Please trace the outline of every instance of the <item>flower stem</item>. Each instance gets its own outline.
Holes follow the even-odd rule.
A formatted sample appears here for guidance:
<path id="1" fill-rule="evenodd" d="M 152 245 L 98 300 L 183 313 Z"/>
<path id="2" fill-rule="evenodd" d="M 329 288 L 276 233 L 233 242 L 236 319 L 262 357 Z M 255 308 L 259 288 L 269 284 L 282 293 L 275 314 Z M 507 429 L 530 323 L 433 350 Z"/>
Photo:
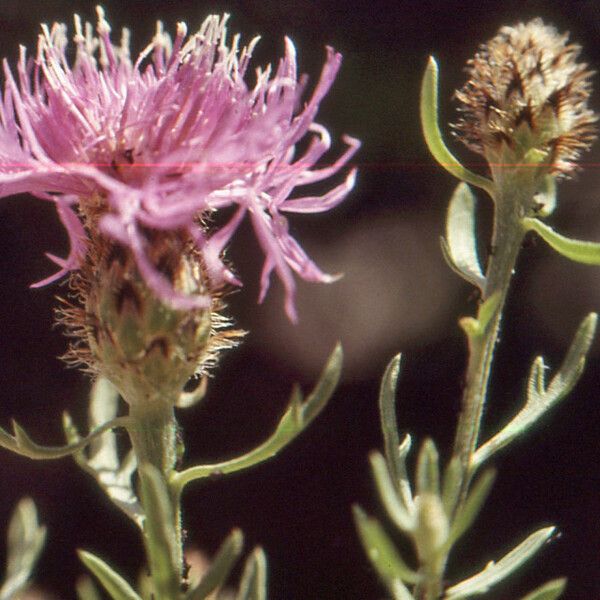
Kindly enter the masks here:
<path id="1" fill-rule="evenodd" d="M 496 294 L 498 298 L 493 314 L 480 334 L 469 335 L 469 355 L 463 399 L 454 444 L 453 455 L 459 457 L 462 470 L 458 508 L 462 505 L 466 497 L 472 473 L 471 468 L 472 458 L 478 444 L 481 422 L 486 400 L 494 352 L 499 334 L 503 311 L 512 276 L 525 232 L 521 223 L 522 219 L 530 210 L 534 195 L 533 186 L 517 180 L 500 178 L 495 197 L 495 213 L 492 243 L 486 273 L 486 283 L 483 291 L 482 302 Z"/>
<path id="2" fill-rule="evenodd" d="M 182 535 L 180 503 L 180 494 L 170 492 L 169 482 L 176 463 L 177 425 L 172 404 L 162 401 L 130 401 L 130 416 L 134 424 L 129 430 L 131 441 L 138 463 L 138 471 L 140 478 L 140 490 L 139 497 L 145 512 L 144 535 L 144 544 L 154 588 L 162 600 L 179 600 L 183 568 Z M 165 503 L 157 502 L 155 495 L 146 492 L 145 471 L 139 468 L 144 465 L 152 465 L 160 475 Z M 165 548 L 158 547 L 156 531 L 173 541 L 170 560 L 165 560 Z M 150 518 L 160 522 L 149 522 Z"/>

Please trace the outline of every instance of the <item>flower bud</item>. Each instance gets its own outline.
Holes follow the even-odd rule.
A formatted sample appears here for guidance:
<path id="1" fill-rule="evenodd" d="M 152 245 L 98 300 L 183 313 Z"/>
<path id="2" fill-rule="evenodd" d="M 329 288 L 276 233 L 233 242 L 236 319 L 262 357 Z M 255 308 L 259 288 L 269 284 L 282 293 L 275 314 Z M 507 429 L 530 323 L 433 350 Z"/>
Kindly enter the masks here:
<path id="1" fill-rule="evenodd" d="M 554 28 L 546 25 L 538 18 L 525 24 L 521 23 L 513 27 L 503 27 L 493 39 L 482 46 L 473 59 L 469 61 L 466 69 L 471 79 L 455 94 L 461 105 L 459 109 L 463 116 L 454 126 L 457 137 L 472 150 L 485 156 L 491 167 L 539 167 L 538 174 L 567 174 L 572 171 L 581 152 L 587 149 L 594 138 L 596 116 L 587 106 L 591 89 L 590 78 L 592 74 L 585 63 L 577 62 L 580 46 L 568 42 L 568 34 L 559 35 Z"/>
<path id="2" fill-rule="evenodd" d="M 449 523 L 441 500 L 437 495 L 429 493 L 425 493 L 415 497 L 416 524 L 414 534 L 415 542 L 418 554 L 422 562 L 428 564 L 436 564 L 440 557 L 440 550 L 443 545 L 447 541 L 449 532 Z"/>

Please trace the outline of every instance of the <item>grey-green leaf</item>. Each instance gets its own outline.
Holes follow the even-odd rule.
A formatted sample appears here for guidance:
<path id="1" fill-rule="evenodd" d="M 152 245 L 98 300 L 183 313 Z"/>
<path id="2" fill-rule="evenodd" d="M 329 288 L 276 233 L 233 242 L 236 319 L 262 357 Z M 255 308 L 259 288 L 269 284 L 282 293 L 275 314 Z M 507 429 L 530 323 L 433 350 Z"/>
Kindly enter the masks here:
<path id="1" fill-rule="evenodd" d="M 462 477 L 462 464 L 459 456 L 453 456 L 444 471 L 441 496 L 442 496 L 442 504 L 445 512 L 448 518 L 452 518 L 460 496 Z"/>
<path id="2" fill-rule="evenodd" d="M 473 472 L 491 456 L 528 430 L 533 425 L 547 412 L 570 392 L 583 372 L 587 355 L 595 334 L 597 323 L 597 317 L 596 313 L 590 313 L 580 324 L 563 362 L 546 388 L 544 378 L 545 365 L 542 357 L 537 357 L 533 363 L 529 377 L 527 389 L 527 397 L 525 405 L 506 426 L 478 449 L 473 456 L 472 465 Z"/>
<path id="3" fill-rule="evenodd" d="M 73 444 L 69 444 L 65 446 L 46 446 L 40 445 L 34 442 L 20 425 L 13 420 L 13 426 L 14 436 L 9 435 L 4 429 L 0 428 L 0 446 L 26 457 L 37 460 L 50 459 L 57 459 L 72 455 L 80 451 L 92 442 L 94 439 L 110 429 L 118 427 L 126 427 L 130 421 L 128 417 L 119 417 L 94 430 L 86 437 Z"/>
<path id="4" fill-rule="evenodd" d="M 213 559 L 208 569 L 197 584 L 189 590 L 185 597 L 186 600 L 204 600 L 210 594 L 224 584 L 235 562 L 241 553 L 243 546 L 243 535 L 240 529 L 234 529 L 222 544 L 216 555 Z"/>
<path id="5" fill-rule="evenodd" d="M 0 600 L 10 600 L 28 584 L 30 577 L 41 552 L 46 538 L 46 528 L 39 524 L 35 503 L 29 498 L 23 498 L 18 504 L 14 511 L 8 527 L 7 563 L 5 580 L 0 590 Z"/>
<path id="6" fill-rule="evenodd" d="M 87 568 L 95 575 L 105 590 L 113 600 L 142 600 L 139 596 L 121 575 L 114 571 L 108 564 L 98 557 L 93 554 L 79 549 L 78 555 Z"/>
<path id="7" fill-rule="evenodd" d="M 84 575 L 77 580 L 76 585 L 76 592 L 78 600 L 102 600 L 102 597 L 99 591 L 96 587 L 90 576 Z"/>
<path id="8" fill-rule="evenodd" d="M 410 438 L 405 438 L 404 445 L 400 444 L 396 414 L 396 389 L 400 368 L 401 354 L 397 354 L 390 362 L 387 367 L 382 380 L 379 397 L 379 406 L 381 425 L 383 434 L 385 457 L 396 488 L 407 510 L 411 510 L 413 503 L 412 494 L 406 466 L 406 455 L 410 446 Z"/>
<path id="9" fill-rule="evenodd" d="M 490 470 L 483 473 L 483 474 L 472 487 L 462 507 L 457 513 L 452 523 L 447 543 L 448 550 L 471 526 L 477 517 L 488 496 L 494 481 L 495 475 L 494 471 Z"/>
<path id="10" fill-rule="evenodd" d="M 369 456 L 374 478 L 380 498 L 388 515 L 395 525 L 401 530 L 405 532 L 409 532 L 413 530 L 414 526 L 414 514 L 413 516 L 414 505 L 411 500 L 410 508 L 402 501 L 402 498 L 392 480 L 388 465 L 381 453 L 374 451 Z"/>
<path id="11" fill-rule="evenodd" d="M 423 442 L 417 459 L 416 474 L 416 495 L 430 494 L 436 496 L 440 496 L 440 479 L 439 454 L 433 440 L 429 438 Z"/>
<path id="12" fill-rule="evenodd" d="M 557 600 L 563 593 L 566 588 L 567 582 L 566 578 L 559 578 L 550 581 L 537 588 L 521 599 L 524 600 Z"/>
<path id="13" fill-rule="evenodd" d="M 442 238 L 442 247 L 446 259 L 453 270 L 466 280 L 483 291 L 485 286 L 485 278 L 482 272 L 477 252 L 477 244 L 475 232 L 475 199 L 468 185 L 463 182 L 458 185 L 453 194 L 449 205 L 446 222 L 446 239 Z"/>
<path id="14" fill-rule="evenodd" d="M 524 218 L 522 221 L 523 225 L 527 231 L 533 230 L 557 252 L 575 262 L 592 265 L 600 265 L 600 243 L 574 239 L 562 235 L 557 233 L 549 226 L 534 218 Z"/>
<path id="15" fill-rule="evenodd" d="M 353 512 L 354 520 L 363 547 L 371 563 L 388 591 L 392 592 L 398 581 L 412 584 L 417 582 L 419 578 L 418 574 L 406 564 L 398 552 L 395 546 L 377 519 L 368 516 L 358 505 L 353 505 Z"/>
<path id="16" fill-rule="evenodd" d="M 555 531 L 555 527 L 549 527 L 539 530 L 529 536 L 515 548 L 497 562 L 491 560 L 481 572 L 449 588 L 444 596 L 444 600 L 458 600 L 484 594 L 493 586 L 504 580 L 540 550 L 543 545 L 547 542 Z"/>
<path id="17" fill-rule="evenodd" d="M 74 458 L 80 467 L 94 478 L 113 503 L 141 528 L 143 520 L 143 510 L 133 489 L 132 478 L 138 464 L 132 450 L 120 462 L 116 435 L 113 430 L 109 430 L 91 441 L 87 453 L 83 450 L 74 454 Z M 92 431 L 117 417 L 119 394 L 115 387 L 106 378 L 100 377 L 95 381 L 91 391 L 88 422 L 89 430 Z M 69 415 L 66 412 L 63 416 L 63 428 L 69 444 L 76 444 L 81 438 Z"/>
<path id="18" fill-rule="evenodd" d="M 421 123 L 425 140 L 431 153 L 438 163 L 454 176 L 460 179 L 485 190 L 493 197 L 494 193 L 493 182 L 470 171 L 461 165 L 448 149 L 443 140 L 438 121 L 438 67 L 434 58 L 430 57 L 422 80 L 420 108 Z"/>
<path id="19" fill-rule="evenodd" d="M 166 485 L 158 469 L 149 463 L 141 464 L 138 470 L 142 500 L 146 513 L 143 526 L 146 546 L 152 578 L 158 596 L 166 598 L 176 597 L 179 587 L 179 557 L 182 550 L 178 547 L 176 533 L 173 528 L 174 519 Z"/>
<path id="20" fill-rule="evenodd" d="M 266 600 L 267 596 L 267 563 L 265 554 L 261 547 L 257 547 L 247 560 L 245 566 L 236 600 Z"/>
<path id="21" fill-rule="evenodd" d="M 274 456 L 300 434 L 316 417 L 324 408 L 336 387 L 340 377 L 343 356 L 341 346 L 338 344 L 331 355 L 315 387 L 304 401 L 299 386 L 294 386 L 288 408 L 282 417 L 274 433 L 262 444 L 245 455 L 219 463 L 195 466 L 175 474 L 170 482 L 174 489 L 180 490 L 192 481 L 216 475 L 223 475 L 243 470 L 258 464 Z"/>

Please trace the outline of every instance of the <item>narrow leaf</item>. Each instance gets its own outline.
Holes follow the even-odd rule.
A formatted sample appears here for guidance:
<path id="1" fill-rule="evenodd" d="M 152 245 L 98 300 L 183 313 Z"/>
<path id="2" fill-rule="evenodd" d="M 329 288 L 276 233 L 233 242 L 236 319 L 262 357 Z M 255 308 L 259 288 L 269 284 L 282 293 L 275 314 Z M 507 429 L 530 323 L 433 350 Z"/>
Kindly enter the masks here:
<path id="1" fill-rule="evenodd" d="M 550 227 L 535 218 L 524 218 L 522 221 L 523 225 L 527 231 L 535 231 L 558 253 L 575 262 L 592 265 L 600 265 L 600 243 L 580 240 L 569 238 L 557 233 Z"/>
<path id="2" fill-rule="evenodd" d="M 568 394 L 574 386 L 581 375 L 585 365 L 586 358 L 595 334 L 597 323 L 597 313 L 590 313 L 581 323 L 578 329 L 562 364 L 548 386 L 546 391 L 547 401 L 555 402 Z"/>
<path id="3" fill-rule="evenodd" d="M 469 338 L 474 339 L 482 337 L 485 333 L 487 327 L 497 311 L 500 303 L 501 297 L 500 292 L 495 292 L 490 296 L 479 306 L 477 318 L 467 317 L 460 319 L 459 323 Z"/>
<path id="4" fill-rule="evenodd" d="M 32 440 L 20 425 L 13 420 L 14 437 L 4 430 L 0 428 L 0 446 L 26 457 L 37 460 L 48 459 L 56 459 L 68 456 L 80 451 L 88 445 L 97 437 L 101 435 L 107 430 L 118 427 L 126 427 L 130 421 L 128 417 L 121 417 L 114 419 L 93 431 L 86 437 L 73 444 L 52 447 L 39 445 Z"/>
<path id="5" fill-rule="evenodd" d="M 438 122 L 438 67 L 434 58 L 430 57 L 422 82 L 420 108 L 421 122 L 425 140 L 431 153 L 438 163 L 454 176 L 460 179 L 485 190 L 493 197 L 494 193 L 493 182 L 470 171 L 461 165 L 448 149 L 444 143 Z"/>
<path id="6" fill-rule="evenodd" d="M 76 583 L 76 592 L 78 600 L 102 600 L 102 596 L 89 576 L 86 575 L 79 578 Z"/>
<path id="7" fill-rule="evenodd" d="M 482 332 L 485 330 L 498 310 L 501 298 L 500 292 L 496 292 L 490 296 L 479 306 L 477 319 Z"/>
<path id="8" fill-rule="evenodd" d="M 288 408 L 282 417 L 274 433 L 262 444 L 245 455 L 219 463 L 195 466 L 175 474 L 170 482 L 175 490 L 180 490 L 192 481 L 208 477 L 227 474 L 246 469 L 265 461 L 274 456 L 300 434 L 316 417 L 324 408 L 336 387 L 340 376 L 343 356 L 341 347 L 338 343 L 329 359 L 314 389 L 304 402 L 301 392 L 297 386 L 293 388 Z"/>
<path id="9" fill-rule="evenodd" d="M 462 477 L 462 466 L 460 457 L 454 456 L 450 461 L 444 472 L 441 495 L 443 508 L 448 518 L 451 518 L 456 508 L 460 496 Z"/>
<path id="10" fill-rule="evenodd" d="M 497 562 L 492 561 L 479 573 L 449 588 L 444 596 L 445 600 L 456 600 L 484 594 L 493 586 L 505 579 L 532 557 L 550 538 L 555 530 L 555 527 L 547 527 L 532 534 L 514 549 Z"/>
<path id="11" fill-rule="evenodd" d="M 436 496 L 440 496 L 440 480 L 439 455 L 433 439 L 426 439 L 423 443 L 417 459 L 416 476 L 416 495 L 430 494 Z"/>
<path id="12" fill-rule="evenodd" d="M 132 478 L 137 466 L 136 456 L 131 451 L 120 461 L 115 431 L 109 430 L 91 441 L 87 454 L 83 449 L 73 455 L 79 466 L 94 478 L 113 503 L 141 528 L 143 520 L 143 511 L 133 487 Z M 99 377 L 94 383 L 91 394 L 88 421 L 88 428 L 92 431 L 115 418 L 118 412 L 119 392 L 106 378 Z M 67 441 L 71 444 L 77 443 L 81 438 L 69 415 L 66 412 L 63 416 L 63 427 Z"/>
<path id="13" fill-rule="evenodd" d="M 266 557 L 261 547 L 255 549 L 246 562 L 239 589 L 236 600 L 266 600 L 267 596 L 267 566 Z"/>
<path id="14" fill-rule="evenodd" d="M 190 589 L 184 598 L 187 600 L 203 600 L 224 584 L 235 562 L 241 553 L 243 546 L 243 535 L 240 529 L 234 529 L 222 544 L 216 555 L 213 559 L 208 569 L 196 586 Z"/>
<path id="15" fill-rule="evenodd" d="M 446 222 L 446 239 L 442 239 L 442 247 L 446 258 L 453 269 L 466 280 L 483 291 L 485 284 L 485 279 L 481 269 L 477 253 L 477 245 L 475 231 L 475 200 L 467 183 L 460 183 L 453 193 L 448 210 Z"/>
<path id="16" fill-rule="evenodd" d="M 488 470 L 479 478 L 470 491 L 462 508 L 455 517 L 452 523 L 447 544 L 448 551 L 454 544 L 472 525 L 477 517 L 489 494 L 495 478 L 495 472 L 492 470 Z"/>
<path id="17" fill-rule="evenodd" d="M 402 499 L 407 510 L 411 510 L 413 503 L 412 494 L 406 466 L 406 455 L 409 448 L 404 449 L 400 444 L 396 414 L 396 404 L 395 400 L 397 384 L 400 368 L 401 354 L 397 354 L 388 365 L 384 374 L 381 385 L 379 397 L 379 406 L 381 425 L 384 441 L 385 456 L 396 487 Z M 410 437 L 407 442 L 410 446 Z"/>
<path id="18" fill-rule="evenodd" d="M 30 498 L 24 498 L 18 504 L 9 523 L 8 532 L 6 578 L 0 590 L 0 600 L 10 600 L 27 585 L 45 542 L 46 534 L 46 528 L 39 524 L 35 505 Z"/>
<path id="19" fill-rule="evenodd" d="M 158 469 L 146 462 L 138 470 L 142 500 L 146 515 L 144 522 L 144 534 L 152 579 L 159 597 L 171 598 L 178 592 L 180 583 L 178 574 L 179 568 L 177 559 L 181 551 L 177 543 L 177 537 L 173 528 L 174 519 L 166 485 Z"/>
<path id="20" fill-rule="evenodd" d="M 390 592 L 393 590 L 395 582 L 399 581 L 413 584 L 417 582 L 419 578 L 418 574 L 406 564 L 398 552 L 395 546 L 377 519 L 368 516 L 358 505 L 353 505 L 353 512 L 354 520 L 363 547 L 369 559 L 381 580 Z"/>
<path id="21" fill-rule="evenodd" d="M 399 580 L 394 580 L 391 589 L 389 590 L 392 595 L 392 600 L 415 600 L 414 596 L 410 593 L 409 589 L 405 586 L 403 582 Z"/>
<path id="22" fill-rule="evenodd" d="M 595 333 L 597 322 L 597 317 L 596 313 L 590 313 L 580 324 L 569 349 L 561 366 L 546 389 L 544 381 L 544 373 L 545 365 L 542 357 L 537 357 L 532 366 L 529 377 L 527 389 L 527 397 L 525 405 L 509 423 L 499 432 L 478 449 L 473 456 L 472 467 L 473 472 L 491 456 L 510 443 L 525 432 L 570 392 L 583 372 L 587 355 Z"/>
<path id="23" fill-rule="evenodd" d="M 93 573 L 113 600 L 141 600 L 140 596 L 131 587 L 122 576 L 117 573 L 105 562 L 96 556 L 86 551 L 79 550 L 78 555 L 87 568 Z"/>
<path id="24" fill-rule="evenodd" d="M 380 498 L 389 517 L 398 528 L 403 531 L 408 532 L 412 531 L 414 527 L 413 507 L 412 503 L 410 509 L 403 503 L 391 477 L 386 461 L 380 453 L 376 451 L 369 456 L 374 478 Z"/>
<path id="25" fill-rule="evenodd" d="M 567 581 L 566 578 L 559 578 L 550 581 L 537 588 L 521 599 L 524 600 L 557 600 L 563 593 L 566 588 Z"/>

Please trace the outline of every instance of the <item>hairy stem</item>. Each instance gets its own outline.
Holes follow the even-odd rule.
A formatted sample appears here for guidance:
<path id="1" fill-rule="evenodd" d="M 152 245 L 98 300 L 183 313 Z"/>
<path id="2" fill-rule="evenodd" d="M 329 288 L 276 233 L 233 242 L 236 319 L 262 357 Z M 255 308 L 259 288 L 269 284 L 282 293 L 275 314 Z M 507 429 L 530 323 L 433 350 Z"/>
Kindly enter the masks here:
<path id="1" fill-rule="evenodd" d="M 146 400 L 130 403 L 130 416 L 135 424 L 129 430 L 132 444 L 139 466 L 149 464 L 156 468 L 161 475 L 165 489 L 169 491 L 169 482 L 176 463 L 177 425 L 172 404 L 161 401 Z M 155 587 L 165 600 L 178 600 L 180 596 L 180 586 L 183 570 L 182 535 L 180 503 L 180 495 L 168 492 L 171 519 L 171 523 L 155 523 L 155 529 L 168 527 L 175 539 L 176 554 L 173 561 L 173 573 L 164 574 L 164 561 L 161 557 L 161 549 L 155 548 L 149 532 L 152 524 L 144 523 L 144 544 L 147 556 L 147 560 Z M 152 500 L 140 490 L 139 496 L 147 519 L 158 513 L 146 504 Z M 157 577 L 161 577 L 161 581 L 156 581 Z M 140 477 L 145 476 L 140 472 Z"/>
<path id="2" fill-rule="evenodd" d="M 495 199 L 495 210 L 494 229 L 490 254 L 486 271 L 486 283 L 483 293 L 482 302 L 496 294 L 500 297 L 495 310 L 485 329 L 478 335 L 469 335 L 469 357 L 461 409 L 455 438 L 453 454 L 461 460 L 462 472 L 458 507 L 462 505 L 465 499 L 470 481 L 472 456 L 477 448 L 482 418 L 486 400 L 494 352 L 499 334 L 503 311 L 511 280 L 524 235 L 521 220 L 530 209 L 534 193 L 531 185 L 523 185 L 519 182 L 500 180 Z"/>

